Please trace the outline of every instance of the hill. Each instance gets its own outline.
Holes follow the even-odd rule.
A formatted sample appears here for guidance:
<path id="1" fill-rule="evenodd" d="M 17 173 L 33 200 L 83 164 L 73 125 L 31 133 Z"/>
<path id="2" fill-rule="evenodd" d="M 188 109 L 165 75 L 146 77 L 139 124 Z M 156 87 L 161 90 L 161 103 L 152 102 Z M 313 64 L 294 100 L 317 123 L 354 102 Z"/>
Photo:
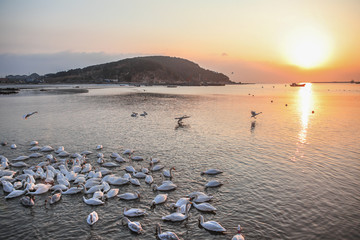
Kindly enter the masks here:
<path id="1" fill-rule="evenodd" d="M 147 57 L 136 57 L 108 63 L 86 67 L 81 69 L 72 69 L 68 71 L 64 71 L 53 74 L 48 74 L 44 76 L 44 83 L 104 83 L 109 82 L 118 83 L 125 83 L 144 84 L 151 85 L 155 84 L 172 85 L 220 85 L 232 83 L 226 75 L 202 68 L 197 64 L 188 60 L 174 57 L 160 56 L 151 56 Z"/>

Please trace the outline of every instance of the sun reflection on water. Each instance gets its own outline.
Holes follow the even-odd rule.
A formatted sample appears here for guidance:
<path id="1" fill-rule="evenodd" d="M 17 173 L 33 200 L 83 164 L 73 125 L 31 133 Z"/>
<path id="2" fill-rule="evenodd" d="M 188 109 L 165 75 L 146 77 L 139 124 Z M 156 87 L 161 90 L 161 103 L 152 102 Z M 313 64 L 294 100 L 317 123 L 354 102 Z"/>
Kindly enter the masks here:
<path id="1" fill-rule="evenodd" d="M 306 143 L 307 137 L 307 132 L 309 120 L 309 117 L 312 111 L 313 105 L 312 84 L 307 82 L 305 86 L 300 88 L 299 91 L 299 111 L 301 115 L 301 120 L 302 128 L 300 132 L 299 133 L 299 142 L 303 144 Z"/>

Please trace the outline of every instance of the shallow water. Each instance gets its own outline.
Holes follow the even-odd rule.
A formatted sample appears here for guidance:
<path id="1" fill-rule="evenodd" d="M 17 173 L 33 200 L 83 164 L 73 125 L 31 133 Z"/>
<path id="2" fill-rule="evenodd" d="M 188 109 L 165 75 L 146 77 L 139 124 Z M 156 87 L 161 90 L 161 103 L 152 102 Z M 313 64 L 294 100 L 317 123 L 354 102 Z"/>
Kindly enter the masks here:
<path id="1" fill-rule="evenodd" d="M 71 153 L 87 150 L 93 151 L 88 160 L 94 166 L 99 166 L 96 162 L 95 146 L 102 143 L 105 159 L 110 161 L 110 154 L 132 147 L 137 155 L 147 157 L 146 161 L 125 163 L 112 170 L 122 176 L 124 166 L 131 164 L 136 167 L 147 166 L 149 157 L 158 157 L 166 168 L 175 167 L 173 182 L 178 185 L 178 189 L 169 193 L 168 202 L 150 211 L 149 204 L 157 194 L 142 179 L 140 187 L 130 185 L 120 188 L 120 193 L 138 190 L 141 194 L 141 200 L 126 202 L 110 198 L 104 206 L 93 207 L 85 204 L 82 199 L 82 194 L 63 196 L 62 201 L 45 209 L 44 204 L 47 194 L 36 197 L 36 206 L 29 209 L 20 205 L 19 198 L 4 200 L 5 193 L 0 189 L 0 239 L 7 239 L 155 239 L 155 223 L 161 223 L 163 230 L 176 232 L 182 239 L 230 239 L 236 232 L 237 225 L 241 224 L 246 239 L 359 239 L 360 199 L 360 128 L 358 121 L 360 114 L 360 86 L 353 84 L 313 84 L 303 88 L 294 88 L 283 85 L 258 84 L 220 87 L 179 87 L 175 88 L 155 87 L 79 86 L 90 89 L 88 93 L 71 94 L 23 89 L 19 95 L 0 96 L 0 141 L 8 141 L 8 146 L 0 146 L 0 154 L 11 160 L 21 155 L 29 155 L 30 141 L 37 140 L 40 145 L 62 146 Z M 192 191 L 203 191 L 215 197 L 210 203 L 218 209 L 216 214 L 201 213 L 206 220 L 219 221 L 228 231 L 221 235 L 212 234 L 198 226 L 199 212 L 193 207 L 190 211 L 190 218 L 182 223 L 162 222 L 161 217 L 170 213 L 167 206 Z M 140 221 L 145 232 L 140 235 L 132 234 L 127 227 L 121 225 L 123 207 L 140 207 L 148 210 L 147 216 L 131 219 Z M 92 227 L 87 226 L 86 216 L 94 210 L 98 212 L 100 220 Z M 225 184 L 221 187 L 204 190 L 204 184 L 211 179 L 217 179 Z M 201 171 L 211 168 L 221 169 L 225 173 L 215 176 L 200 175 Z M 190 119 L 184 119 L 184 127 L 178 127 L 175 118 L 184 115 L 190 115 Z M 131 118 L 131 112 L 148 113 L 146 117 Z M 22 119 L 22 115 L 35 110 L 39 112 L 26 120 Z M 153 176 L 157 184 L 161 183 L 161 172 L 155 172 Z M 261 113 L 256 119 L 250 117 L 251 109 Z M 45 159 L 40 158 L 25 161 L 33 165 Z M 10 149 L 11 143 L 17 143 L 18 149 Z"/>

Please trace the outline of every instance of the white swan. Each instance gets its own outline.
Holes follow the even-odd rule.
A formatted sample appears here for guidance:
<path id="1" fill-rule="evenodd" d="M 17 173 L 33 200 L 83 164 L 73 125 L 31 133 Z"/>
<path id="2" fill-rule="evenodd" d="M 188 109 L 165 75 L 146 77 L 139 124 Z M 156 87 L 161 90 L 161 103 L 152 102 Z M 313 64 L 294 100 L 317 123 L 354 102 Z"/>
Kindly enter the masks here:
<path id="1" fill-rule="evenodd" d="M 145 159 L 141 156 L 133 156 L 132 155 L 131 160 L 137 161 L 141 161 Z"/>
<path id="2" fill-rule="evenodd" d="M 59 201 L 60 201 L 60 200 L 62 196 L 62 190 L 56 190 L 54 193 L 53 195 L 49 196 L 48 199 L 45 200 L 45 204 L 46 206 L 47 202 L 50 202 L 48 203 L 53 204 Z M 59 191 L 59 193 L 55 193 L 57 191 Z"/>
<path id="3" fill-rule="evenodd" d="M 35 205 L 35 197 L 33 196 L 25 196 L 21 198 L 20 201 L 21 204 L 27 207 L 31 207 Z"/>
<path id="4" fill-rule="evenodd" d="M 173 222 L 182 221 L 188 218 L 189 211 L 191 206 L 192 205 L 188 204 L 186 206 L 186 210 L 185 214 L 183 214 L 179 212 L 175 212 L 166 216 L 162 217 L 162 220 L 171 221 Z"/>
<path id="5" fill-rule="evenodd" d="M 203 203 L 197 204 L 194 202 L 192 203 L 195 208 L 201 211 L 206 212 L 213 212 L 217 210 L 217 209 L 210 204 L 208 203 Z"/>
<path id="6" fill-rule="evenodd" d="M 209 196 L 206 194 L 201 192 L 197 192 L 197 194 L 195 195 L 191 195 L 191 197 L 189 198 L 191 198 L 193 202 L 197 203 L 201 203 L 209 201 L 213 198 L 213 196 Z"/>
<path id="7" fill-rule="evenodd" d="M 11 182 L 7 181 L 3 181 L 1 182 L 3 186 L 3 191 L 9 193 L 11 193 L 14 189 L 14 187 Z"/>
<path id="8" fill-rule="evenodd" d="M 95 198 L 91 198 L 87 199 L 83 196 L 83 200 L 86 204 L 91 205 L 97 206 L 98 205 L 102 205 L 105 203 L 99 199 Z"/>
<path id="9" fill-rule="evenodd" d="M 67 195 L 80 193 L 81 192 L 84 190 L 84 186 L 85 185 L 81 184 L 76 187 L 72 187 L 69 189 L 61 193 Z"/>
<path id="10" fill-rule="evenodd" d="M 69 188 L 68 187 L 62 184 L 58 184 L 53 186 L 49 189 L 53 191 L 60 190 L 65 191 Z"/>
<path id="11" fill-rule="evenodd" d="M 21 161 L 20 162 L 10 163 L 10 166 L 15 167 L 28 167 L 28 164 L 25 163 Z"/>
<path id="12" fill-rule="evenodd" d="M 124 215 L 128 217 L 135 217 L 142 216 L 146 214 L 146 211 L 142 209 L 130 208 L 132 209 L 127 210 L 127 208 L 124 208 Z"/>
<path id="13" fill-rule="evenodd" d="M 174 205 L 174 203 L 170 205 L 171 207 L 178 208 L 182 206 L 182 205 L 186 205 L 190 202 L 190 198 L 180 198 Z"/>
<path id="14" fill-rule="evenodd" d="M 200 225 L 204 228 L 209 231 L 218 232 L 225 232 L 226 230 L 225 228 L 221 226 L 218 222 L 214 221 L 210 221 L 204 222 L 204 217 L 201 215 L 200 214 L 199 221 Z"/>
<path id="15" fill-rule="evenodd" d="M 98 191 L 97 191 L 93 193 L 93 197 L 91 198 L 102 199 L 103 201 L 104 197 L 104 192 L 100 190 Z"/>
<path id="16" fill-rule="evenodd" d="M 110 156 L 112 158 L 114 158 L 121 157 L 119 153 L 115 152 L 112 152 Z"/>
<path id="17" fill-rule="evenodd" d="M 105 198 L 108 199 L 114 197 L 119 193 L 119 189 L 113 189 L 109 190 L 105 195 Z"/>
<path id="18" fill-rule="evenodd" d="M 156 227 L 156 233 L 157 237 L 161 240 L 179 240 L 179 237 L 173 232 L 162 232 L 160 224 L 157 224 Z"/>
<path id="19" fill-rule="evenodd" d="M 126 173 L 127 172 L 133 173 L 136 172 L 135 168 L 132 166 L 126 166 L 125 169 Z"/>
<path id="20" fill-rule="evenodd" d="M 90 213 L 87 218 L 87 223 L 90 225 L 92 225 L 97 222 L 99 218 L 97 213 L 98 212 L 94 211 Z"/>
<path id="21" fill-rule="evenodd" d="M 49 152 L 54 151 L 54 148 L 50 146 L 48 146 L 48 145 L 43 147 L 39 150 L 42 152 Z"/>
<path id="22" fill-rule="evenodd" d="M 114 185 L 124 185 L 129 183 L 129 179 L 120 177 L 116 177 L 115 176 L 107 178 L 107 180 L 106 181 L 111 184 Z"/>
<path id="23" fill-rule="evenodd" d="M 12 160 L 14 161 L 23 161 L 29 159 L 29 156 L 20 156 L 15 159 Z"/>
<path id="24" fill-rule="evenodd" d="M 5 199 L 8 199 L 17 197 L 22 195 L 26 193 L 26 190 L 13 190 L 11 193 L 6 196 L 5 195 Z"/>
<path id="25" fill-rule="evenodd" d="M 36 152 L 31 154 L 30 153 L 29 158 L 38 158 L 43 156 L 43 154 Z"/>
<path id="26" fill-rule="evenodd" d="M 169 170 L 165 170 L 164 169 L 163 174 L 165 177 L 172 178 L 173 177 L 172 170 L 175 170 L 175 167 L 170 168 Z"/>
<path id="27" fill-rule="evenodd" d="M 58 157 L 67 157 L 71 154 L 66 151 L 62 151 L 58 153 Z"/>
<path id="28" fill-rule="evenodd" d="M 152 176 L 151 175 L 147 175 L 145 178 L 145 182 L 148 184 L 152 184 L 153 182 L 154 181 Z"/>
<path id="29" fill-rule="evenodd" d="M 220 187 L 218 186 L 224 185 L 222 183 L 216 180 L 213 180 L 209 181 L 209 182 L 205 184 L 205 188 L 216 187 Z"/>
<path id="30" fill-rule="evenodd" d="M 41 149 L 42 148 L 38 146 L 34 146 L 29 149 L 31 151 L 37 151 Z"/>
<path id="31" fill-rule="evenodd" d="M 162 185 L 159 186 L 155 185 L 157 184 L 153 185 L 153 190 L 156 191 L 154 190 L 164 191 L 168 191 L 173 190 L 177 188 L 177 185 L 176 185 L 170 181 L 165 181 L 167 182 L 163 182 Z"/>
<path id="32" fill-rule="evenodd" d="M 138 178 L 146 178 L 147 175 L 145 173 L 141 172 L 134 172 L 133 175 L 133 177 Z"/>
<path id="33" fill-rule="evenodd" d="M 135 222 L 134 220 L 134 222 L 130 221 L 127 217 L 125 217 L 122 219 L 122 223 L 124 226 L 124 220 L 128 226 L 129 229 L 134 232 L 139 234 L 140 233 L 143 231 L 141 224 L 139 222 Z"/>
<path id="34" fill-rule="evenodd" d="M 113 162 L 106 162 L 101 164 L 103 165 L 101 166 L 106 167 L 117 167 L 121 166 Z"/>
<path id="35" fill-rule="evenodd" d="M 168 196 L 168 194 L 158 194 L 151 203 L 151 206 L 154 207 L 156 207 L 154 206 L 162 203 L 163 203 L 167 200 Z"/>
<path id="36" fill-rule="evenodd" d="M 80 153 L 80 155 L 84 156 L 85 155 L 86 156 L 92 154 L 92 151 L 89 151 L 87 150 Z"/>
<path id="37" fill-rule="evenodd" d="M 120 163 L 128 162 L 123 158 L 124 157 L 119 156 L 114 159 L 114 160 Z"/>
<path id="38" fill-rule="evenodd" d="M 141 185 L 139 180 L 135 178 L 129 178 L 130 183 L 134 185 L 139 186 Z"/>
<path id="39" fill-rule="evenodd" d="M 131 149 L 127 149 L 123 151 L 123 155 L 130 154 L 134 153 L 133 152 L 133 150 Z"/>
<path id="40" fill-rule="evenodd" d="M 117 195 L 120 199 L 125 200 L 134 200 L 140 198 L 140 193 L 137 191 L 134 192 L 136 193 L 126 193 L 118 195 Z"/>
<path id="41" fill-rule="evenodd" d="M 201 175 L 207 174 L 208 175 L 214 175 L 218 174 L 223 173 L 223 172 L 217 169 L 208 169 L 208 170 L 201 172 Z"/>
<path id="42" fill-rule="evenodd" d="M 30 145 L 35 146 L 33 145 L 38 145 L 38 141 L 34 141 L 36 140 L 32 141 L 31 140 Z"/>
<path id="43" fill-rule="evenodd" d="M 65 146 L 59 146 L 57 150 L 53 151 L 58 154 L 62 152 L 62 150 L 63 152 L 65 148 L 63 147 Z"/>
<path id="44" fill-rule="evenodd" d="M 244 236 L 241 234 L 242 229 L 240 225 L 238 225 L 238 229 L 237 227 L 238 233 L 237 234 L 233 236 L 232 240 L 245 240 Z"/>
<path id="45" fill-rule="evenodd" d="M 155 165 L 154 167 L 152 162 L 150 162 L 150 170 L 154 172 L 154 171 L 158 171 L 164 168 L 164 166 L 162 165 Z"/>
<path id="46" fill-rule="evenodd" d="M 103 149 L 103 145 L 97 145 L 95 149 L 98 150 L 99 150 Z"/>
<path id="47" fill-rule="evenodd" d="M 38 195 L 48 192 L 49 190 L 52 186 L 53 185 L 47 184 L 37 184 L 33 187 L 37 190 L 34 192 L 28 192 L 29 194 L 34 195 Z"/>
<path id="48" fill-rule="evenodd" d="M 15 144 L 13 144 L 9 147 L 12 149 L 16 149 L 17 147 L 17 145 Z"/>

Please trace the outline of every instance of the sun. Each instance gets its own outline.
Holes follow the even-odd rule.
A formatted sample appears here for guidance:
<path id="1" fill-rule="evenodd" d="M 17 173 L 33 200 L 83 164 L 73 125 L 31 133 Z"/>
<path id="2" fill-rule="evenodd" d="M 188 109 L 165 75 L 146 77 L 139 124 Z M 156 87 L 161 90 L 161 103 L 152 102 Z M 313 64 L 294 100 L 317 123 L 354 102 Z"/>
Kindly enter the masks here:
<path id="1" fill-rule="evenodd" d="M 330 41 L 328 37 L 323 33 L 317 30 L 313 29 L 303 29 L 292 32 L 286 40 L 285 45 L 285 53 L 286 61 L 289 63 L 305 69 L 315 68 L 320 66 L 326 62 L 329 58 L 330 54 Z"/>

